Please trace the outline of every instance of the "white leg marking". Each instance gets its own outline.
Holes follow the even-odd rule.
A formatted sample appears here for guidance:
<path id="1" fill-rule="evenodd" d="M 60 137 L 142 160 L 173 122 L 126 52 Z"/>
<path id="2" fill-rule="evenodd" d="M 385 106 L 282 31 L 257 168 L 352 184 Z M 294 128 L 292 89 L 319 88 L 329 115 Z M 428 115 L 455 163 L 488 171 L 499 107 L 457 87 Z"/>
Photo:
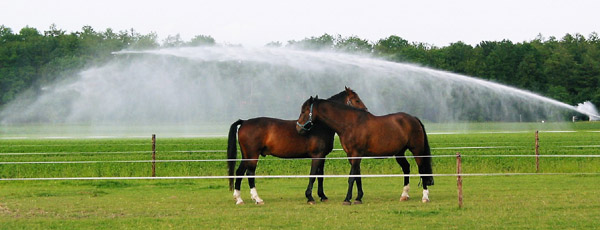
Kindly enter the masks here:
<path id="1" fill-rule="evenodd" d="M 400 201 L 405 201 L 409 199 L 409 191 L 410 187 L 411 186 L 408 185 L 404 186 Z"/>
<path id="2" fill-rule="evenodd" d="M 264 202 L 258 195 L 256 188 L 252 188 L 250 191 L 251 197 L 256 203 L 257 204 L 264 204 Z"/>
<path id="3" fill-rule="evenodd" d="M 239 190 L 234 190 L 233 197 L 234 200 L 236 200 L 236 205 L 242 204 L 244 203 L 241 197 L 241 191 Z"/>
<path id="4" fill-rule="evenodd" d="M 426 203 L 430 201 L 429 198 L 429 191 L 427 190 L 423 190 L 423 194 L 422 201 L 424 203 Z"/>

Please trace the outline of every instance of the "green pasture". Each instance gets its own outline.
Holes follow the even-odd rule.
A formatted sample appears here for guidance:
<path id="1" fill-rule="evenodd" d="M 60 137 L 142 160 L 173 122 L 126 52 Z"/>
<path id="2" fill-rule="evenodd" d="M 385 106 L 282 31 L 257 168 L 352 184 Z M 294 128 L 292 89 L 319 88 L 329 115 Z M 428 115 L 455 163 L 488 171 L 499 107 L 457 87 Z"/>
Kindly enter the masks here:
<path id="1" fill-rule="evenodd" d="M 225 179 L 133 180 L 108 180 L 86 181 L 81 180 L 35 181 L 0 181 L 0 229 L 102 229 L 106 228 L 193 229 L 263 229 L 284 228 L 307 229 L 342 229 L 355 228 L 384 229 L 399 228 L 420 229 L 424 228 L 469 229 L 489 228 L 500 229 L 529 228 L 544 229 L 594 229 L 600 224 L 600 157 L 541 157 L 539 175 L 501 176 L 467 176 L 463 178 L 464 194 L 464 207 L 459 209 L 457 203 L 456 177 L 442 176 L 435 178 L 436 184 L 430 188 L 431 203 L 420 203 L 421 189 L 416 178 L 411 178 L 411 201 L 399 202 L 403 178 L 363 178 L 365 194 L 363 205 L 341 206 L 347 187 L 346 178 L 325 178 L 325 191 L 330 199 L 327 203 L 307 204 L 304 195 L 307 178 L 257 179 L 257 189 L 266 204 L 261 206 L 251 204 L 247 180 L 242 183 L 242 196 L 247 204 L 236 207 Z M 456 160 L 453 156 L 459 151 L 463 157 L 463 173 L 535 173 L 535 136 L 535 130 L 539 130 L 540 155 L 600 155 L 600 123 L 579 122 L 555 124 L 525 123 L 496 123 L 464 124 L 462 129 L 436 124 L 426 125 L 433 156 L 433 168 L 435 174 L 451 174 L 456 172 Z M 22 139 L 0 138 L 0 178 L 91 177 L 145 177 L 151 175 L 151 163 L 117 163 L 109 161 L 151 160 L 151 142 L 149 134 L 147 138 L 98 138 L 74 139 L 30 138 Z M 157 160 L 225 159 L 226 138 L 163 138 L 157 133 Z M 157 176 L 206 176 L 227 175 L 226 162 L 159 162 L 156 167 Z M 268 156 L 258 163 L 257 175 L 307 175 L 310 167 L 309 160 L 282 160 Z M 362 165 L 362 174 L 402 174 L 401 168 L 392 159 L 364 159 Z M 344 152 L 338 150 L 330 154 L 325 167 L 325 175 L 346 175 L 349 171 L 347 160 L 333 159 L 346 156 Z M 414 174 L 418 172 L 413 160 L 409 159 Z M 500 157 L 495 155 L 520 155 L 528 157 Z M 39 162 L 35 164 L 14 164 L 10 162 Z M 565 175 L 548 175 L 548 173 L 570 173 Z M 40 162 L 56 162 L 52 164 L 40 164 Z M 576 173 L 593 173 L 588 175 L 580 175 Z M 336 150 L 342 147 L 336 142 Z"/>

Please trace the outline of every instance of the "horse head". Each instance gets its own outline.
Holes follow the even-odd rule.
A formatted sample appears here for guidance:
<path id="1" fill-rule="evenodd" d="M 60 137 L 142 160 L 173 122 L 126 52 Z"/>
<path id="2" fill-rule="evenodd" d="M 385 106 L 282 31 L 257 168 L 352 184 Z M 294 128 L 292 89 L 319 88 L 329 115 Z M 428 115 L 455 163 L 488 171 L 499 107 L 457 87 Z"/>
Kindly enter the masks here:
<path id="1" fill-rule="evenodd" d="M 345 87 L 346 95 L 346 103 L 347 105 L 355 108 L 360 109 L 367 111 L 368 111 L 367 107 L 366 106 L 356 92 L 355 92 L 351 89 L 347 87 Z"/>
<path id="2" fill-rule="evenodd" d="M 313 109 L 314 103 L 318 98 L 318 96 L 314 97 L 313 99 L 312 95 L 308 100 L 304 102 L 301 108 L 301 113 L 299 118 L 296 124 L 296 129 L 299 134 L 303 135 L 309 131 L 311 130 L 314 125 L 313 120 Z"/>

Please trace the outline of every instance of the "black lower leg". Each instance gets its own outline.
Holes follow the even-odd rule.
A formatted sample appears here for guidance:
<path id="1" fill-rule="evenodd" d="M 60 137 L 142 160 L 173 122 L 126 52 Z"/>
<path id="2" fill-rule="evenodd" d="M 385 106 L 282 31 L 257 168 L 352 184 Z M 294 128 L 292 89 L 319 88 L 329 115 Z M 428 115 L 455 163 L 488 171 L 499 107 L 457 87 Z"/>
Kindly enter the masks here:
<path id="1" fill-rule="evenodd" d="M 314 177 L 310 177 L 309 179 L 309 183 L 305 192 L 305 195 L 308 200 L 309 203 L 314 203 L 314 199 L 312 195 L 312 191 L 314 183 L 316 178 Z M 318 172 L 319 161 L 321 161 L 317 159 L 313 159 L 311 163 L 311 167 L 310 174 L 312 176 L 316 175 Z"/>
<path id="2" fill-rule="evenodd" d="M 242 163 L 238 168 L 236 171 L 236 176 L 242 176 L 244 175 L 246 171 L 245 164 Z M 236 178 L 235 181 L 235 190 L 241 190 L 241 188 L 242 178 Z"/>
<path id="3" fill-rule="evenodd" d="M 405 175 L 409 175 L 410 173 L 410 165 L 406 158 L 401 156 L 397 158 L 396 157 L 397 162 L 401 167 Z M 408 185 L 410 180 L 408 176 L 405 176 L 404 179 L 404 186 L 406 186 Z"/>
<path id="4" fill-rule="evenodd" d="M 363 192 L 362 185 L 362 180 L 359 176 L 357 179 L 356 177 L 357 191 L 357 196 L 355 200 L 360 202 L 361 200 L 362 202 L 362 198 L 364 194 Z"/>
<path id="5" fill-rule="evenodd" d="M 328 198 L 324 193 L 323 182 L 323 178 L 321 177 L 322 178 L 318 178 L 318 196 L 319 196 L 321 201 L 327 201 L 328 199 Z M 322 175 L 321 173 L 320 175 Z"/>
<path id="6" fill-rule="evenodd" d="M 346 202 L 350 202 L 352 195 L 353 185 L 357 178 L 353 176 L 358 175 L 360 175 L 360 170 L 359 165 L 360 161 L 358 160 L 351 160 L 351 167 L 350 176 L 351 176 L 348 180 L 348 188 L 347 195 L 344 201 Z"/>
<path id="7" fill-rule="evenodd" d="M 432 174 L 431 162 L 431 158 L 429 157 L 423 157 L 421 161 L 420 162 L 416 162 L 418 163 L 419 171 L 420 174 Z M 422 178 L 422 182 L 424 186 L 424 189 L 428 186 L 434 185 L 434 181 L 433 176 L 423 176 Z"/>
<path id="8" fill-rule="evenodd" d="M 249 176 L 253 176 L 255 175 L 255 171 L 256 167 L 254 166 L 255 167 L 249 166 L 251 167 L 248 167 L 246 175 Z M 248 178 L 249 187 L 250 189 L 255 188 L 255 178 L 249 177 L 251 178 Z"/>
<path id="9" fill-rule="evenodd" d="M 325 201 L 329 199 L 327 197 L 324 193 L 324 189 L 323 184 L 324 179 L 323 177 L 319 177 L 318 180 L 318 196 L 320 197 L 321 201 Z M 324 165 L 324 161 L 323 161 L 319 164 L 319 168 L 317 170 L 317 175 L 324 175 L 324 169 L 323 171 Z"/>
<path id="10" fill-rule="evenodd" d="M 348 180 L 348 189 L 346 197 L 344 200 L 346 202 L 350 202 L 352 196 L 353 186 L 355 179 L 354 177 L 350 177 Z"/>
<path id="11" fill-rule="evenodd" d="M 313 186 L 315 179 L 316 178 L 313 177 L 309 178 L 309 183 L 305 192 L 305 195 L 308 200 L 308 202 L 314 202 L 314 197 L 313 199 L 312 192 Z"/>
<path id="12" fill-rule="evenodd" d="M 362 200 L 363 195 L 362 182 L 362 178 L 360 177 L 356 177 L 355 182 L 356 180 L 357 190 L 357 196 L 355 200 L 359 202 L 363 201 Z M 354 165 L 355 170 L 354 168 L 355 175 L 361 175 L 360 164 L 360 162 L 359 162 Z"/>

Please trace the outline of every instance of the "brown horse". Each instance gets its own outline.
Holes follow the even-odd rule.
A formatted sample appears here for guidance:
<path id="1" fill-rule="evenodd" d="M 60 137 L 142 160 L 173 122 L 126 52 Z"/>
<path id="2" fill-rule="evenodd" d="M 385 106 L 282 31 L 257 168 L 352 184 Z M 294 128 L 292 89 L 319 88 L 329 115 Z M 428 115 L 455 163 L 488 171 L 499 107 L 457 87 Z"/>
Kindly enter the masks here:
<path id="1" fill-rule="evenodd" d="M 295 130 L 296 120 L 283 120 L 272 118 L 260 117 L 247 120 L 238 120 L 231 125 L 228 140 L 228 163 L 229 175 L 233 176 L 236 162 L 231 160 L 237 157 L 236 130 L 239 137 L 239 143 L 243 159 L 240 164 L 235 174 L 240 177 L 245 174 L 249 176 L 255 175 L 255 171 L 259 156 L 271 155 L 282 158 L 313 158 L 311 168 L 310 175 L 323 175 L 324 159 L 333 149 L 334 131 L 326 126 L 316 123 L 308 123 L 305 128 L 311 130 L 310 135 L 299 135 Z M 355 92 L 346 87 L 345 90 L 333 96 L 329 99 L 347 105 L 366 110 L 366 106 Z M 263 200 L 257 195 L 254 178 L 248 178 L 251 197 L 257 204 L 263 204 Z M 235 178 L 235 188 L 233 196 L 237 204 L 242 204 L 240 190 L 242 178 Z M 310 205 L 315 203 L 312 195 L 312 190 L 315 178 L 311 177 L 305 195 Z M 328 200 L 323 191 L 323 177 L 318 177 L 318 194 L 322 202 Z M 229 178 L 230 191 L 233 187 L 233 178 Z M 242 126 L 237 130 L 238 125 Z"/>
<path id="2" fill-rule="evenodd" d="M 360 157 L 367 156 L 397 156 L 396 161 L 402 167 L 404 174 L 410 174 L 410 166 L 403 153 L 408 149 L 413 153 L 420 174 L 432 174 L 430 147 L 429 146 L 424 126 L 419 119 L 405 113 L 396 113 L 383 116 L 375 116 L 365 110 L 359 110 L 333 102 L 311 97 L 302 106 L 301 113 L 297 122 L 296 130 L 301 134 L 311 133 L 300 125 L 312 122 L 319 122 L 334 130 L 339 136 L 343 148 L 347 154 L 351 167 L 350 175 L 360 175 Z M 363 195 L 361 177 L 348 177 L 348 189 L 344 204 L 349 206 L 352 195 L 353 185 L 356 181 L 358 193 L 354 204 L 361 204 Z M 432 176 L 422 176 L 423 186 L 423 202 L 429 202 L 427 186 L 435 184 Z M 409 177 L 404 177 L 404 189 L 400 201 L 408 199 Z"/>

